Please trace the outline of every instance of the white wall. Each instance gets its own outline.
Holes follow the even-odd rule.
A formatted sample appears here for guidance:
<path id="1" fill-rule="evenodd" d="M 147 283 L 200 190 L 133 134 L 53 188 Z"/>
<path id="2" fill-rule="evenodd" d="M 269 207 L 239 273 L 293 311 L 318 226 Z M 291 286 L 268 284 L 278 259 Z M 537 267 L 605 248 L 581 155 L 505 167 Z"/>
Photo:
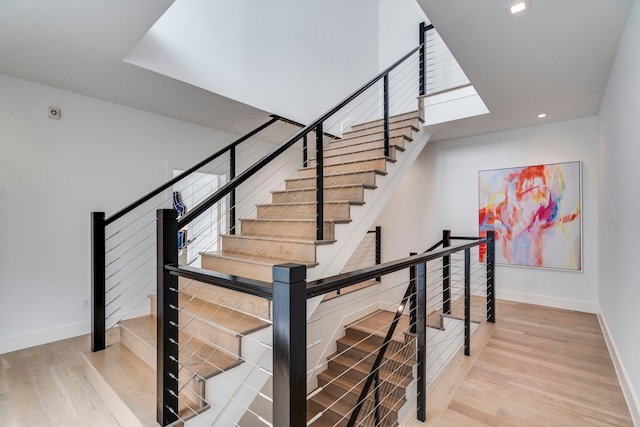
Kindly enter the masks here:
<path id="1" fill-rule="evenodd" d="M 593 117 L 449 141 L 428 144 L 403 182 L 399 190 L 378 219 L 377 224 L 383 227 L 383 262 L 406 256 L 412 251 L 423 251 L 432 244 L 440 240 L 443 229 L 451 229 L 455 235 L 478 236 L 478 170 L 578 160 L 583 161 L 583 235 L 584 239 L 583 272 L 577 272 L 498 266 L 496 270 L 497 297 L 591 312 L 595 312 L 598 295 L 598 215 L 597 178 L 598 174 L 597 147 L 597 118 Z"/>
<path id="2" fill-rule="evenodd" d="M 392 64 L 419 44 L 419 26 L 421 22 L 429 23 L 428 19 L 421 8 L 415 0 L 379 0 L 379 67 L 381 71 Z"/>
<path id="3" fill-rule="evenodd" d="M 90 211 L 113 213 L 165 180 L 169 169 L 188 167 L 235 139 L 233 135 L 10 77 L 0 74 L 0 215 L 0 290 L 0 353 L 88 332 L 90 311 L 81 309 L 81 299 L 90 297 Z M 62 108 L 61 121 L 47 118 L 47 108 L 50 104 Z"/>
<path id="4" fill-rule="evenodd" d="M 126 61 L 270 112 L 302 122 L 310 122 L 377 74 L 378 60 L 378 4 L 368 0 L 330 0 L 319 2 L 288 0 L 259 1 L 183 0 L 174 3 L 171 7 L 126 57 Z"/>
<path id="5" fill-rule="evenodd" d="M 609 342 L 623 387 L 636 425 L 640 425 L 640 342 L 637 328 L 640 323 L 640 281 L 638 277 L 637 267 L 640 254 L 638 218 L 640 218 L 640 198 L 638 194 L 640 147 L 640 97 L 640 3 L 636 1 L 629 16 L 627 24 L 610 77 L 600 111 L 600 185 L 599 222 L 600 244 L 600 286 L 599 299 L 601 318 L 608 334 Z"/>

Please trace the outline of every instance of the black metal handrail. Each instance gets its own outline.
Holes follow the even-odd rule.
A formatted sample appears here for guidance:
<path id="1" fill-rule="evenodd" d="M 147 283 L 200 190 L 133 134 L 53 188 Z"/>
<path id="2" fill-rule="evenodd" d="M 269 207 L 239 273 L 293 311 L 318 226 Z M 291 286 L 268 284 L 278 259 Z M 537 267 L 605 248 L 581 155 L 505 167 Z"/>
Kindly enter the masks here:
<path id="1" fill-rule="evenodd" d="M 105 219 L 105 226 L 112 223 L 135 209 L 144 203 L 172 186 L 186 177 L 190 175 L 202 167 L 228 152 L 233 148 L 252 137 L 279 120 L 292 124 L 289 120 L 279 117 L 281 116 L 272 115 L 270 120 L 229 144 L 225 147 L 213 154 L 203 160 L 150 192 L 144 196 L 133 202 L 124 208 Z"/>
<path id="2" fill-rule="evenodd" d="M 179 228 L 183 227 L 194 220 L 216 203 L 221 200 L 228 194 L 263 168 L 298 141 L 310 133 L 317 130 L 317 136 L 321 142 L 321 137 L 324 133 L 322 129 L 322 124 L 341 109 L 386 76 L 406 60 L 420 50 L 421 46 L 417 46 L 404 56 L 336 105 L 321 116 L 299 131 L 291 137 L 237 176 L 229 181 L 217 191 L 188 212 L 188 213 L 180 218 L 178 224 Z M 322 214 L 318 211 L 318 228 L 320 237 L 323 229 L 322 224 Z M 317 189 L 319 195 L 322 195 L 322 186 Z M 316 148 L 321 150 L 322 144 L 316 143 Z M 322 157 L 317 155 L 316 161 L 321 162 Z M 385 139 L 385 146 L 388 151 L 388 139 Z M 321 173 L 316 174 L 321 177 Z M 320 163 L 317 168 L 320 169 Z"/>

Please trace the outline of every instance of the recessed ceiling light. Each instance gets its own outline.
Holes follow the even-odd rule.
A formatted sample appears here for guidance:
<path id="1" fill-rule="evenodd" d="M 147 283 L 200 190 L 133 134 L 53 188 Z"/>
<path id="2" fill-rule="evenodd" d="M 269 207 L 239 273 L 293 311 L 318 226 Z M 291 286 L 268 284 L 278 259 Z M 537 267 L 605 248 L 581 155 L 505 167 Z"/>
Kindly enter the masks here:
<path id="1" fill-rule="evenodd" d="M 523 11 L 531 9 L 530 1 L 528 0 L 522 0 L 515 3 L 509 4 L 511 5 L 506 6 L 507 15 L 510 16 L 523 12 Z"/>
<path id="2" fill-rule="evenodd" d="M 540 118 L 544 118 L 548 115 L 545 113 L 541 113 L 536 117 Z"/>

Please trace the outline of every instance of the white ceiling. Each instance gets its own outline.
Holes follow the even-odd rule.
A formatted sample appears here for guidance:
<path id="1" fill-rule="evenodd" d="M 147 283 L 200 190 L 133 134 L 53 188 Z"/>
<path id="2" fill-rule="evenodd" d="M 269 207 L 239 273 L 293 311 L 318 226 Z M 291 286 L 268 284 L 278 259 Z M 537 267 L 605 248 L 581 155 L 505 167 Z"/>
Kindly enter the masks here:
<path id="1" fill-rule="evenodd" d="M 531 0 L 532 10 L 521 16 L 507 18 L 504 8 L 511 0 L 417 0 L 438 30 L 491 112 L 487 115 L 462 120 L 439 126 L 435 138 L 441 140 L 533 125 L 543 123 L 535 116 L 542 111 L 548 114 L 547 122 L 573 119 L 597 114 L 616 52 L 633 0 Z M 265 120 L 266 112 L 124 62 L 123 58 L 168 8 L 174 0 L 67 0 L 60 2 L 37 0 L 0 0 L 0 73 L 9 75 L 163 115 L 235 133 L 243 133 Z"/>
<path id="2" fill-rule="evenodd" d="M 0 0 L 0 73 L 159 114 L 241 135 L 267 120 L 269 113 L 124 62 L 123 58 L 172 4 L 173 0 L 65 0 L 61 2 L 40 0 Z"/>
<path id="3" fill-rule="evenodd" d="M 507 17 L 505 6 L 516 0 L 417 0 L 452 52 L 491 113 L 439 126 L 434 137 L 439 140 L 449 139 L 535 125 L 546 122 L 568 120 L 597 114 L 633 0 L 531 0 L 532 9 L 520 15 Z M 536 117 L 544 111 L 548 116 L 543 120 Z"/>

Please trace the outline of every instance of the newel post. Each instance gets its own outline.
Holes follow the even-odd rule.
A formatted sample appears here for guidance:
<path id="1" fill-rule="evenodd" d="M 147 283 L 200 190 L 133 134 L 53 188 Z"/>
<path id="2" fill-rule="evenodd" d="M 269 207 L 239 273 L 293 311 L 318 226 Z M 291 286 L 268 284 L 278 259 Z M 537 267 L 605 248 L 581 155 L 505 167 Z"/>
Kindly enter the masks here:
<path id="1" fill-rule="evenodd" d="M 105 212 L 91 212 L 91 280 L 92 284 L 91 293 L 91 351 L 96 352 L 106 349 L 106 316 L 105 295 L 106 291 L 105 276 Z"/>
<path id="2" fill-rule="evenodd" d="M 306 425 L 306 405 L 307 401 L 306 384 L 306 278 L 306 266 L 294 264 L 282 264 L 273 267 L 273 425 L 280 427 L 296 427 Z"/>
<path id="3" fill-rule="evenodd" d="M 487 322 L 495 323 L 495 282 L 494 284 L 495 276 L 495 231 L 487 231 L 487 243 L 486 262 L 487 274 L 486 278 L 487 294 Z"/>
<path id="4" fill-rule="evenodd" d="M 170 274 L 164 267 L 169 264 L 178 265 L 178 239 L 177 212 L 172 209 L 158 209 L 157 214 L 157 333 L 157 360 L 156 419 L 161 426 L 166 426 L 178 420 L 178 353 L 179 349 L 178 334 L 178 277 Z"/>

